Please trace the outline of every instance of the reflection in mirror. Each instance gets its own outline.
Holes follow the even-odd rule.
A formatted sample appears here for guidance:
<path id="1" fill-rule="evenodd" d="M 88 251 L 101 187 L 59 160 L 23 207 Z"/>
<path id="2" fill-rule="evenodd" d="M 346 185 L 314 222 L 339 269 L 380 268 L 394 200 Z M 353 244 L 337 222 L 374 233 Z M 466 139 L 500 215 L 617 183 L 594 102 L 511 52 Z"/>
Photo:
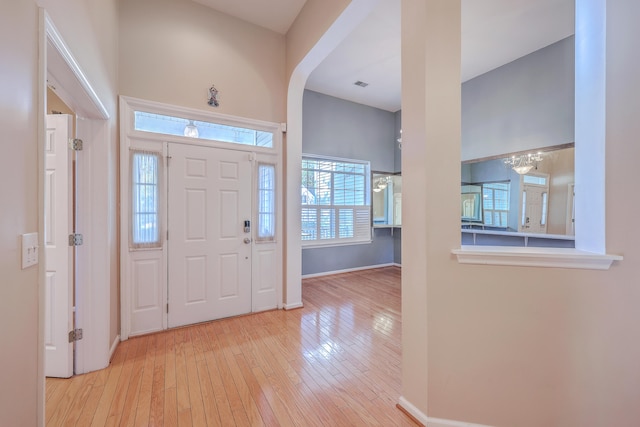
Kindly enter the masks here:
<path id="1" fill-rule="evenodd" d="M 371 181 L 372 193 L 372 208 L 373 212 L 372 219 L 374 227 L 397 227 L 401 226 L 401 206 L 402 176 L 396 174 L 380 172 L 373 172 Z"/>
<path id="2" fill-rule="evenodd" d="M 472 229 L 573 236 L 575 220 L 573 215 L 574 151 L 573 144 L 556 149 L 548 149 L 541 152 L 506 154 L 497 158 L 463 162 L 462 167 L 461 208 L 461 221 L 463 229 Z"/>
<path id="3" fill-rule="evenodd" d="M 461 185 L 461 217 L 463 225 L 466 223 L 483 223 L 483 212 L 481 200 L 482 200 L 482 185 Z"/>

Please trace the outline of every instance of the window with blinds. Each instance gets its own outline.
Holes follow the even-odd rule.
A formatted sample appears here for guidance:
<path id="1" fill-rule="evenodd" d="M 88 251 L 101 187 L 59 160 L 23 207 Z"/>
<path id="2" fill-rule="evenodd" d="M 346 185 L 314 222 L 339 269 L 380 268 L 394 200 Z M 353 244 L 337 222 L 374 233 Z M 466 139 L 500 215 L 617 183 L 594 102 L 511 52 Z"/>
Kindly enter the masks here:
<path id="1" fill-rule="evenodd" d="M 131 151 L 131 215 L 130 248 L 153 248 L 161 246 L 159 208 L 159 184 L 161 157 L 160 153 L 139 151 Z"/>
<path id="2" fill-rule="evenodd" d="M 301 237 L 303 246 L 311 246 L 371 242 L 371 226 L 370 219 L 371 211 L 369 190 L 370 186 L 370 169 L 369 162 L 303 155 L 302 164 L 302 180 L 301 193 L 302 207 L 301 212 L 302 228 Z"/>
<path id="3" fill-rule="evenodd" d="M 258 176 L 257 185 L 258 205 L 257 220 L 258 224 L 256 240 L 259 242 L 270 242 L 275 241 L 275 223 L 276 219 L 275 206 L 275 165 L 271 164 L 261 164 L 258 165 Z"/>
<path id="4" fill-rule="evenodd" d="M 483 183 L 482 186 L 483 206 L 484 214 L 484 224 L 495 227 L 507 227 L 508 225 L 509 210 L 510 204 L 510 183 L 506 182 L 499 183 L 495 182 L 493 183 Z"/>

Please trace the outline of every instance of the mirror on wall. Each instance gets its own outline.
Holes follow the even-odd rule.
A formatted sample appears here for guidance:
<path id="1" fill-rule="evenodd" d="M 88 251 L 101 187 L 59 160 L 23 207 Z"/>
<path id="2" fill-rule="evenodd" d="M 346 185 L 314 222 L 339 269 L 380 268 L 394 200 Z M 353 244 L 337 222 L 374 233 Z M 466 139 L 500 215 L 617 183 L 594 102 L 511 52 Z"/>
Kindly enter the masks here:
<path id="1" fill-rule="evenodd" d="M 372 195 L 372 222 L 374 227 L 401 227 L 402 183 L 402 178 L 399 174 L 380 172 L 373 172 L 371 181 Z"/>
<path id="2" fill-rule="evenodd" d="M 461 170 L 461 224 L 463 229 L 474 229 L 558 235 L 574 235 L 574 148 L 572 143 L 561 147 L 529 152 L 508 154 L 492 158 L 463 162 Z"/>

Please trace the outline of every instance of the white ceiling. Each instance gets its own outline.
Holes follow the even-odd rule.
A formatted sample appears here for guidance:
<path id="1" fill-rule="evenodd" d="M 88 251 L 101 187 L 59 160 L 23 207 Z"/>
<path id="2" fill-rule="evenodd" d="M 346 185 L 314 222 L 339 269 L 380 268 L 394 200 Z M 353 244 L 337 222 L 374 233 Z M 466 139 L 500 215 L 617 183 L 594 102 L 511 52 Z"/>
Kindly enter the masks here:
<path id="1" fill-rule="evenodd" d="M 463 82 L 574 34 L 574 0 L 462 0 L 462 62 L 461 77 Z M 400 0 L 379 0 L 377 6 L 362 24 L 316 68 L 309 78 L 306 87 L 314 91 L 393 112 L 400 110 L 401 79 L 400 66 Z M 304 4 L 306 0 L 193 0 L 239 18 L 284 34 L 288 29 Z M 365 89 L 353 84 L 358 80 L 369 84 Z"/>

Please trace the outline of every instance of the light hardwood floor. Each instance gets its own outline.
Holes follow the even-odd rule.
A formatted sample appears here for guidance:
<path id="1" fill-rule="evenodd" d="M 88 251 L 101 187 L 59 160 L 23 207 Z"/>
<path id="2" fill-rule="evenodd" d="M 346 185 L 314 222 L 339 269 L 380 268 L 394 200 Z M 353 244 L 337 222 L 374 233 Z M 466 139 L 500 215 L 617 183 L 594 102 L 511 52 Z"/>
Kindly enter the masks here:
<path id="1" fill-rule="evenodd" d="M 400 368 L 401 359 L 400 268 L 385 268 L 303 280 L 303 308 L 289 311 L 273 311 L 210 322 L 130 339 L 119 344 L 109 368 L 69 379 L 46 379 L 46 422 L 48 426 L 327 426 L 418 426 L 395 406 L 401 393 Z"/>

